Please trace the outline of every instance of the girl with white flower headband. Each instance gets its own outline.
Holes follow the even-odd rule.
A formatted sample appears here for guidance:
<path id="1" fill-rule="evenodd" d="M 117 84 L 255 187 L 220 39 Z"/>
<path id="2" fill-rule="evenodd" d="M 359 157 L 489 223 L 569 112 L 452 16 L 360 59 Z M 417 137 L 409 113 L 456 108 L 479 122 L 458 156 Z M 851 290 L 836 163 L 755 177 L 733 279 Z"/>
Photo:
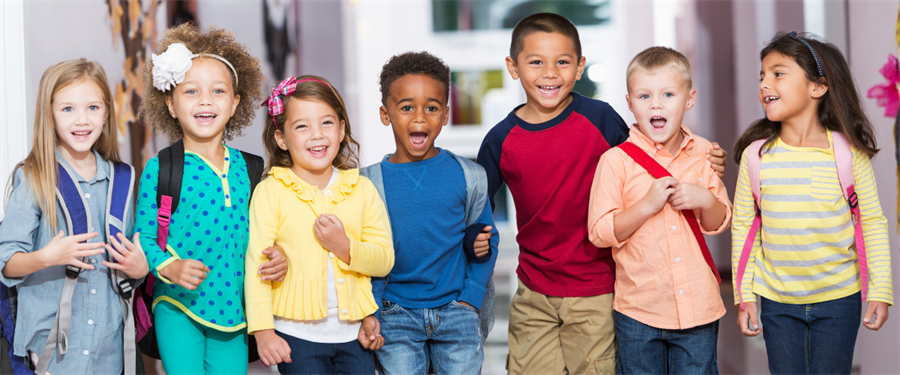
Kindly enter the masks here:
<path id="1" fill-rule="evenodd" d="M 262 175 L 261 158 L 222 144 L 241 134 L 241 129 L 251 124 L 257 103 L 261 100 L 260 85 L 263 79 L 257 59 L 227 31 L 213 28 L 203 32 L 186 23 L 165 31 L 158 44 L 160 54 L 148 58 L 144 82 L 145 96 L 141 111 L 143 117 L 176 143 L 149 162 L 140 177 L 136 221 L 152 276 L 156 278 L 151 307 L 159 352 L 166 374 L 247 373 L 248 342 L 243 296 L 244 274 L 244 257 L 248 242 L 249 208 L 252 186 Z M 174 198 L 160 193 L 172 185 L 169 176 L 159 185 L 161 170 L 171 172 L 183 166 L 183 175 L 171 176 L 182 181 Z M 283 254 L 273 254 L 269 270 L 281 271 L 281 275 L 266 275 L 266 279 L 277 280 L 287 268 Z M 254 160 L 259 160 L 259 175 L 249 176 Z"/>

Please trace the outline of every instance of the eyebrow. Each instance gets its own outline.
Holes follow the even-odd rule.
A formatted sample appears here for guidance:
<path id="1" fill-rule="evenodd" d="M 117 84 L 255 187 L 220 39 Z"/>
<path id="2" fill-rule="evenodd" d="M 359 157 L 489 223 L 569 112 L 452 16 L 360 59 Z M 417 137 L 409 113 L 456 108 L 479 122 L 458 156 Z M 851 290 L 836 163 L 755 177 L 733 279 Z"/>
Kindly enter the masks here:
<path id="1" fill-rule="evenodd" d="M 56 106 L 67 105 L 69 106 L 76 105 L 76 103 L 66 102 L 60 102 L 54 105 Z M 89 105 L 102 104 L 106 104 L 102 101 L 95 101 L 86 103 L 85 104 Z"/>
<path id="2" fill-rule="evenodd" d="M 414 98 L 405 98 L 398 101 L 398 104 L 405 102 L 413 102 L 414 100 Z M 443 105 L 443 102 L 439 100 L 432 97 L 426 97 L 426 100 L 436 102 Z"/>
<path id="3" fill-rule="evenodd" d="M 313 122 L 307 117 L 302 117 L 297 119 L 290 123 L 290 125 L 294 125 L 298 122 Z M 327 114 L 322 117 L 323 118 L 332 118 L 336 120 L 338 117 L 335 115 L 331 114 Z"/>

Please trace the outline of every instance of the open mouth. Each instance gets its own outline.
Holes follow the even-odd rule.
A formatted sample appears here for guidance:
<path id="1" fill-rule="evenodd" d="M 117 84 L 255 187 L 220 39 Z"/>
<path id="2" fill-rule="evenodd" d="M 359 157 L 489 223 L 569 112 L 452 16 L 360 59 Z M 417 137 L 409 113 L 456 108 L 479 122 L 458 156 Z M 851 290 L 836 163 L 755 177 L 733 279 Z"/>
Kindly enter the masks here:
<path id="1" fill-rule="evenodd" d="M 424 132 L 414 132 L 409 134 L 409 138 L 411 145 L 415 148 L 420 149 L 425 147 L 428 139 L 428 134 Z"/>
<path id="2" fill-rule="evenodd" d="M 667 119 L 661 116 L 655 116 L 650 119 L 650 123 L 654 130 L 662 130 L 666 127 Z"/>
<path id="3" fill-rule="evenodd" d="M 562 86 L 538 86 L 539 90 L 542 94 L 550 96 L 554 95 L 558 93 L 561 87 Z"/>
<path id="4" fill-rule="evenodd" d="M 216 114 L 207 112 L 203 112 L 205 113 L 199 113 L 194 115 L 194 117 L 197 121 L 199 123 L 203 125 L 205 125 L 209 124 L 213 122 L 217 116 Z"/>
<path id="5" fill-rule="evenodd" d="M 307 148 L 307 152 L 308 151 L 315 157 L 322 157 L 326 156 L 328 148 L 328 146 L 315 146 L 313 147 Z"/>
<path id="6" fill-rule="evenodd" d="M 781 98 L 777 96 L 765 96 L 764 99 L 766 106 L 768 106 L 772 103 L 773 103 Z"/>
<path id="7" fill-rule="evenodd" d="M 92 132 L 91 130 L 86 130 L 82 131 L 74 131 L 70 133 L 78 140 L 84 140 L 88 139 L 88 138 Z"/>

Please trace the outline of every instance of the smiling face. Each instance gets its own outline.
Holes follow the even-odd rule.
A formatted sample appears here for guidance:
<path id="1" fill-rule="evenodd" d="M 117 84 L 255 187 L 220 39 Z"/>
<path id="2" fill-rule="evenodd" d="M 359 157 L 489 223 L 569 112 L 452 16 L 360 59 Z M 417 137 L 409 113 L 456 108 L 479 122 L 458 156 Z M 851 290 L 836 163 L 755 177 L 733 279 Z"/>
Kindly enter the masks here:
<path id="1" fill-rule="evenodd" d="M 61 152 L 65 155 L 80 159 L 90 153 L 93 145 L 99 138 L 108 119 L 108 109 L 103 98 L 102 91 L 94 81 L 86 78 L 68 85 L 59 90 L 53 97 L 51 105 L 53 118 Z"/>
<path id="2" fill-rule="evenodd" d="M 198 143 L 203 143 L 215 141 L 220 142 L 226 125 L 240 102 L 240 96 L 235 95 L 231 73 L 230 69 L 223 63 L 215 59 L 198 57 L 192 61 L 192 66 L 185 75 L 185 79 L 173 89 L 172 95 L 165 98 L 170 112 L 177 118 L 183 130 L 184 137 Z"/>
<path id="3" fill-rule="evenodd" d="M 341 121 L 333 108 L 324 102 L 313 100 L 304 100 L 287 97 L 284 98 L 286 119 L 275 133 L 276 142 L 281 149 L 289 152 L 292 160 L 291 170 L 299 177 L 309 183 L 322 187 L 320 183 L 323 176 L 330 178 L 333 162 L 340 150 L 340 145 L 344 138 L 344 129 L 345 123 Z"/>
<path id="4" fill-rule="evenodd" d="M 681 129 L 684 113 L 694 105 L 696 94 L 695 90 L 689 89 L 681 72 L 673 67 L 664 67 L 647 71 L 642 69 L 634 71 L 628 81 L 629 93 L 626 97 L 629 108 L 633 113 L 637 122 L 638 129 L 654 142 L 663 145 L 674 155 L 683 140 Z"/>
<path id="5" fill-rule="evenodd" d="M 815 116 L 819 99 L 826 93 L 827 87 L 809 80 L 804 69 L 799 66 L 794 59 L 779 53 L 775 52 L 769 54 L 763 59 L 760 74 L 760 85 L 759 100 L 766 113 L 766 117 L 771 121 L 778 122 L 788 121 L 799 116 Z"/>
<path id="6" fill-rule="evenodd" d="M 527 96 L 527 105 L 542 113 L 557 111 L 561 112 L 567 99 L 577 80 L 580 80 L 585 67 L 585 58 L 577 55 L 572 39 L 560 33 L 534 32 L 523 39 L 523 47 L 515 61 L 507 56 L 507 67 L 512 79 L 520 79 Z"/>
<path id="7" fill-rule="evenodd" d="M 440 152 L 434 146 L 434 142 L 449 119 L 449 110 L 444 85 L 439 81 L 429 76 L 416 74 L 410 74 L 398 78 L 391 84 L 390 94 L 385 101 L 385 105 L 379 108 L 382 124 L 392 126 L 397 149 L 390 161 L 396 163 L 404 163 L 424 160 L 435 156 Z"/>

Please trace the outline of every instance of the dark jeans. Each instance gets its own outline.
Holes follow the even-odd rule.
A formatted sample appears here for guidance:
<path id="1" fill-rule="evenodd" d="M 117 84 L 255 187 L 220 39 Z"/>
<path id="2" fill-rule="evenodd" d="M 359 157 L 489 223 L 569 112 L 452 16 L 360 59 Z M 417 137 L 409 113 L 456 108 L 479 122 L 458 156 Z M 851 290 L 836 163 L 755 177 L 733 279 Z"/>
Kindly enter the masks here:
<path id="1" fill-rule="evenodd" d="M 718 374 L 717 357 L 717 349 L 718 321 L 689 329 L 679 330 L 658 329 L 644 324 L 618 312 L 615 312 L 616 341 L 618 346 L 617 357 L 619 374 Z"/>
<path id="2" fill-rule="evenodd" d="M 371 374 L 375 374 L 375 367 L 374 354 L 369 350 L 363 349 L 357 340 L 345 343 L 334 344 L 326 343 L 315 343 L 284 334 L 276 330 L 277 334 L 287 342 L 291 349 L 291 363 L 278 363 L 278 370 L 280 374 Z"/>
<path id="3" fill-rule="evenodd" d="M 861 293 L 856 293 L 847 297 L 815 304 L 784 304 L 760 297 L 761 319 L 769 364 L 769 369 L 772 374 L 850 374 L 854 349 L 861 320 Z"/>

